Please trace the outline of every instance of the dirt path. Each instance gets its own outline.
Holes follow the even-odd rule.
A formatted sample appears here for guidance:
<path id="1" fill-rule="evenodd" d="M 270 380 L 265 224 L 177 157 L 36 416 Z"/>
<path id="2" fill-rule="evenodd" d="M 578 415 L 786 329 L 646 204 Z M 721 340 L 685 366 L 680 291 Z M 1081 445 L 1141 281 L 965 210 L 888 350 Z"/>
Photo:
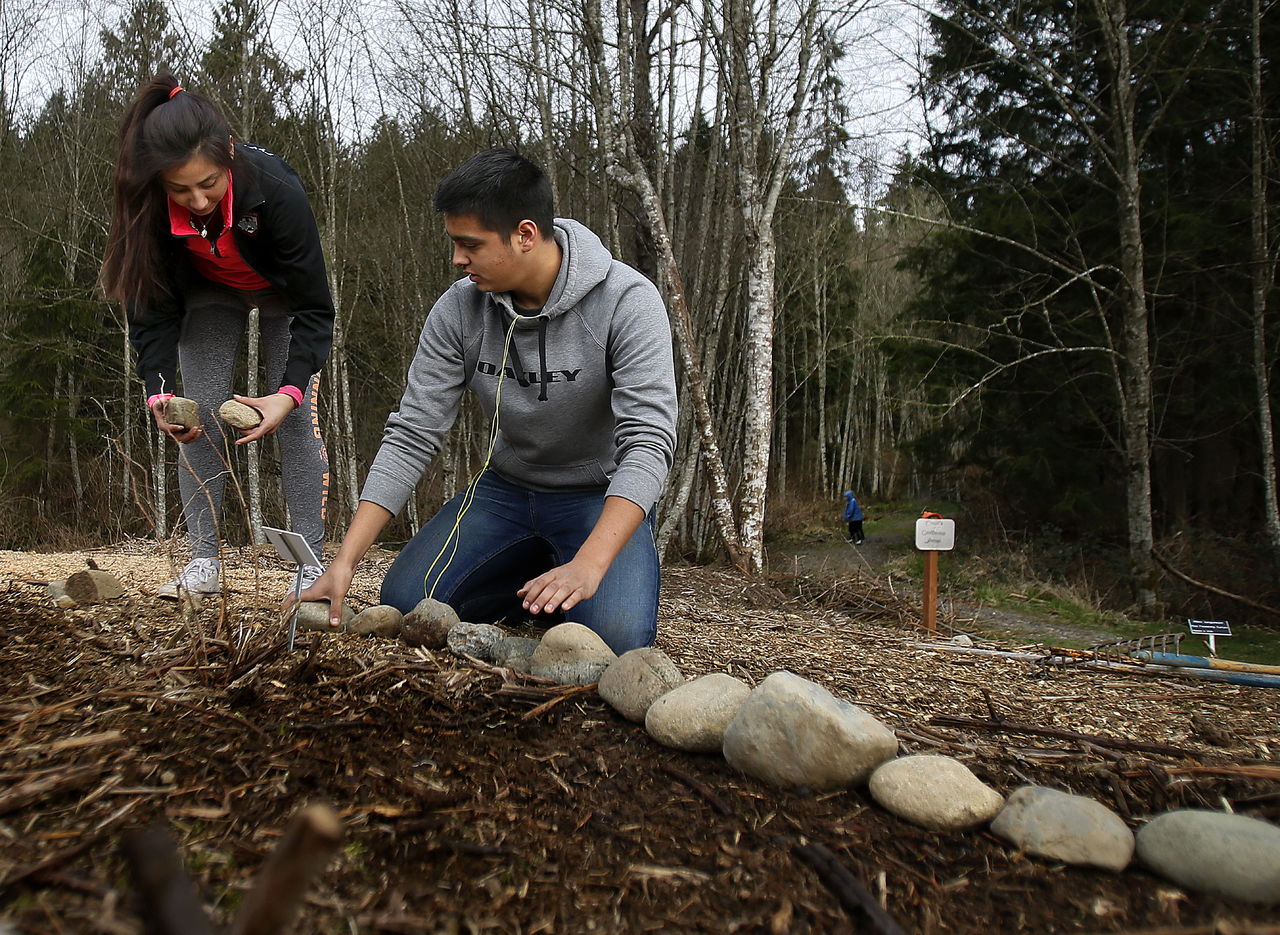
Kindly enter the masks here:
<path id="1" fill-rule="evenodd" d="M 851 544 L 837 535 L 816 535 L 774 546 L 770 554 L 770 568 L 780 573 L 808 573 L 820 576 L 845 576 L 858 579 L 870 579 L 885 588 L 908 596 L 918 604 L 922 597 L 916 576 L 907 572 L 914 551 L 907 529 L 897 522 L 892 528 L 871 531 L 862 545 Z M 950 593 L 944 586 L 939 594 L 939 613 L 955 632 L 968 632 L 1008 634 L 1014 642 L 1042 642 L 1053 645 L 1084 646 L 1118 638 L 1121 634 L 1103 629 L 1086 627 L 981 604 Z"/>

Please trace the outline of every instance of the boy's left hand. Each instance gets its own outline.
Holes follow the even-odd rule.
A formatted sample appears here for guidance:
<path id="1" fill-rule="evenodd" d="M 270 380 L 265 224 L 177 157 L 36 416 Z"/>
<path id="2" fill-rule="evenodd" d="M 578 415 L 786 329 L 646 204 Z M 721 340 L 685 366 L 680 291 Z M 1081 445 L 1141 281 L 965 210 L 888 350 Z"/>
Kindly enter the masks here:
<path id="1" fill-rule="evenodd" d="M 260 397 L 246 397 L 232 394 L 234 399 L 259 411 L 263 420 L 257 427 L 245 431 L 241 438 L 236 441 L 236 445 L 243 445 L 275 433 L 281 422 L 296 408 L 293 398 L 284 393 L 277 393 Z"/>
<path id="2" fill-rule="evenodd" d="M 559 609 L 570 610 L 578 603 L 593 597 L 603 577 L 603 573 L 598 573 L 586 562 L 576 558 L 565 564 L 558 566 L 531 580 L 516 592 L 521 599 L 523 608 L 531 614 L 551 613 Z"/>

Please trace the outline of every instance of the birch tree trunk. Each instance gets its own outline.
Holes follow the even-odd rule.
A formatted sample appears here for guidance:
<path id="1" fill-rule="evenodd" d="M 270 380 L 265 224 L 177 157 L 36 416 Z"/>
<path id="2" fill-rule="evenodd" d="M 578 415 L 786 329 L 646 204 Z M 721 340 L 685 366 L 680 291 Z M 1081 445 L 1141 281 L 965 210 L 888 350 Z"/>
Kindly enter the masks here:
<path id="1" fill-rule="evenodd" d="M 675 343 L 685 375 L 687 400 L 692 404 L 697 425 L 703 465 L 707 468 L 708 484 L 717 530 L 733 564 L 744 571 L 761 568 L 760 563 L 752 560 L 735 525 L 728 478 L 716 429 L 712 417 L 686 296 L 686 292 L 662 214 L 660 201 L 645 173 L 623 174 L 627 183 L 635 187 L 640 195 L 665 281 L 668 286 L 668 302 L 676 339 Z"/>
<path id="2" fill-rule="evenodd" d="M 264 543 L 262 505 L 260 444 L 241 446 L 246 448 L 249 502 L 248 507 L 252 545 Z M 260 309 L 254 306 L 249 312 L 246 339 L 248 344 L 247 359 L 247 379 L 246 396 L 257 397 L 259 393 L 260 339 Z"/>
<path id="3" fill-rule="evenodd" d="M 685 375 L 687 395 L 694 408 L 703 460 L 707 469 L 716 526 L 732 562 L 743 571 L 752 565 L 743 551 L 735 524 L 724 461 L 709 405 L 684 286 L 662 210 L 662 203 L 645 167 L 637 157 L 630 113 L 624 112 L 625 119 L 616 119 L 611 90 L 621 83 L 623 102 L 634 101 L 625 88 L 634 70 L 619 66 L 616 76 L 610 74 L 606 54 L 600 0 L 588 0 L 584 6 L 586 46 L 592 71 L 592 94 L 599 111 L 600 136 L 610 177 L 635 192 L 640 200 L 644 218 L 656 250 L 660 275 L 666 288 L 677 349 Z M 627 50 L 624 56 L 649 54 L 648 48 L 629 47 L 621 38 L 618 45 Z"/>
<path id="4" fill-rule="evenodd" d="M 135 419 L 133 407 L 132 375 L 134 371 L 132 345 L 128 338 L 127 328 L 121 328 L 122 346 L 122 381 L 120 398 L 123 402 L 122 423 L 122 469 L 120 483 L 121 504 L 118 514 L 122 514 L 131 508 L 133 490 L 133 441 L 135 426 Z"/>
<path id="5" fill-rule="evenodd" d="M 753 217 L 747 224 L 748 267 L 747 272 L 747 325 L 745 346 L 746 396 L 744 411 L 743 468 L 740 502 L 740 540 L 751 569 L 759 573 L 764 567 L 764 529 L 769 471 L 769 457 L 773 432 L 773 386 L 774 296 L 776 261 L 772 224 Z"/>
<path id="6" fill-rule="evenodd" d="M 1269 375 L 1271 363 L 1266 344 L 1267 297 L 1275 280 L 1275 263 L 1270 251 L 1267 183 L 1271 152 L 1266 130 L 1267 118 L 1263 88 L 1261 39 L 1263 23 L 1261 0 L 1251 0 L 1250 21 L 1251 59 L 1250 92 L 1251 106 L 1251 299 L 1252 361 L 1254 375 L 1264 491 L 1264 523 L 1273 563 L 1280 569 L 1280 498 L 1277 493 L 1277 462 Z"/>
<path id="7" fill-rule="evenodd" d="M 797 10 L 795 20 L 786 23 L 779 0 L 768 0 L 766 8 L 758 11 L 750 0 L 731 0 L 726 4 L 725 39 L 721 46 L 720 72 L 729 89 L 731 105 L 728 117 L 734 168 L 737 175 L 747 254 L 744 428 L 739 536 L 744 554 L 754 572 L 764 569 L 764 532 L 773 424 L 773 361 L 776 254 L 774 219 L 780 191 L 792 168 L 792 154 L 803 113 L 810 95 L 812 47 L 825 20 L 814 1 Z M 789 91 L 789 103 L 779 120 L 770 120 L 780 87 Z"/>
<path id="8" fill-rule="evenodd" d="M 75 422 L 77 417 L 78 397 L 77 384 L 73 373 L 68 369 L 66 387 L 67 411 L 68 425 L 67 429 L 68 447 L 68 459 L 72 474 L 76 510 L 77 514 L 84 512 L 84 488 L 75 429 Z"/>
<path id="9" fill-rule="evenodd" d="M 163 539 L 168 537 L 167 512 L 167 476 L 166 441 L 168 436 L 156 429 L 152 418 L 149 428 L 155 443 L 149 447 L 151 454 L 151 473 L 153 481 L 153 499 L 155 515 L 155 530 L 158 538 Z"/>
<path id="10" fill-rule="evenodd" d="M 1098 0 L 1098 14 L 1104 28 L 1106 52 L 1112 67 L 1112 142 L 1117 180 L 1117 200 L 1123 284 L 1123 348 L 1120 369 L 1121 390 L 1120 397 L 1122 438 L 1125 467 L 1126 505 L 1130 563 L 1136 602 L 1144 611 L 1155 609 L 1158 570 L 1152 552 L 1154 545 L 1151 478 L 1151 428 L 1152 398 L 1148 300 L 1145 279 L 1145 258 L 1142 225 L 1138 135 L 1136 128 L 1136 97 L 1126 0 Z"/>

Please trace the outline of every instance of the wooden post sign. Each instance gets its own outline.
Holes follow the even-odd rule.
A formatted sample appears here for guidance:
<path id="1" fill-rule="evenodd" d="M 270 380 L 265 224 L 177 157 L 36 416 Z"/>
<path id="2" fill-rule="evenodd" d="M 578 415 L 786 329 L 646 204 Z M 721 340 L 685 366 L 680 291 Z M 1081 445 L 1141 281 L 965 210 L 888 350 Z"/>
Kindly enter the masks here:
<path id="1" fill-rule="evenodd" d="M 924 552 L 925 561 L 923 595 L 923 617 L 926 630 L 930 633 L 936 632 L 938 551 L 953 549 L 955 540 L 955 520 L 942 518 L 939 514 L 925 511 L 921 518 L 917 519 L 915 529 L 915 547 Z"/>
<path id="2" fill-rule="evenodd" d="M 1229 621 L 1219 621 L 1188 619 L 1187 622 L 1191 633 L 1197 635 L 1204 635 L 1208 637 L 1210 656 L 1216 656 L 1216 636 L 1232 636 Z"/>

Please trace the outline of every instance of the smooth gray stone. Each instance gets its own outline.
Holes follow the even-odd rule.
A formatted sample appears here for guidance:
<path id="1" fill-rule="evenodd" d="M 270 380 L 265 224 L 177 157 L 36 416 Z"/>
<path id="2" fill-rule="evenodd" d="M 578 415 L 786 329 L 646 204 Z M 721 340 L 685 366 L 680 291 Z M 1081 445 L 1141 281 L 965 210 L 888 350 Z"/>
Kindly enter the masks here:
<path id="1" fill-rule="evenodd" d="M 617 657 L 600 636 L 582 624 L 567 622 L 548 629 L 530 659 L 530 671 L 532 675 L 549 679 L 561 685 L 587 685 L 596 683 Z"/>
<path id="2" fill-rule="evenodd" d="M 1074 865 L 1093 866 L 1119 872 L 1128 865 L 1134 852 L 1134 836 L 1119 816 L 1095 800 L 1042 786 L 1028 785 L 1017 788 L 1010 796 L 1004 808 L 991 824 L 991 831 L 1030 854 Z"/>
<path id="3" fill-rule="evenodd" d="M 659 698 L 684 682 L 683 676 L 665 653 L 653 647 L 642 647 L 626 652 L 610 665 L 600 678 L 598 689 L 600 696 L 626 719 L 643 724 L 648 708 Z"/>
<path id="4" fill-rule="evenodd" d="M 1181 886 L 1246 902 L 1266 904 L 1280 902 L 1280 827 L 1252 817 L 1202 810 L 1177 810 L 1157 816 L 1137 832 L 1136 843 L 1139 859 L 1158 874 Z"/>
<path id="5" fill-rule="evenodd" d="M 529 673 L 530 669 L 530 660 L 533 653 L 539 645 L 539 640 L 525 637 L 509 636 L 497 642 L 493 650 L 493 665 L 509 668 L 516 672 Z"/>
<path id="6" fill-rule="evenodd" d="M 401 637 L 409 646 L 419 646 L 431 649 L 443 649 L 447 644 L 448 630 L 461 621 L 456 612 L 448 604 L 429 598 L 423 598 L 404 618 L 401 629 Z"/>
<path id="7" fill-rule="evenodd" d="M 894 814 L 930 830 L 950 831 L 968 828 L 990 821 L 1002 808 L 1004 797 L 982 782 L 960 761 L 948 756 L 923 754 L 901 757 L 887 761 L 876 769 L 869 780 L 869 791 L 878 804 Z"/>
<path id="8" fill-rule="evenodd" d="M 773 785 L 786 788 L 806 787 L 815 791 L 838 789 L 865 781 L 877 766 L 894 756 L 898 747 L 894 732 L 864 710 L 834 697 L 825 688 L 788 671 L 773 672 L 747 696 L 726 731 L 723 749 L 727 761 L 737 769 Z"/>
<path id="9" fill-rule="evenodd" d="M 315 601 L 313 602 L 301 602 L 299 606 L 297 624 L 297 630 L 301 632 L 308 631 L 326 633 L 349 632 L 351 623 L 354 618 L 354 612 L 344 604 L 342 611 L 342 621 L 341 626 L 337 628 L 331 627 L 329 622 L 330 606 L 329 601 Z M 286 614 L 284 623 L 288 624 L 290 616 Z"/>
<path id="10" fill-rule="evenodd" d="M 751 691 L 751 687 L 741 680 L 724 673 L 712 673 L 679 685 L 658 698 L 648 709 L 644 721 L 647 732 L 659 743 L 672 748 L 695 753 L 719 752 L 722 748 L 726 729 Z"/>
<path id="11" fill-rule="evenodd" d="M 350 632 L 360 635 L 373 635 L 383 637 L 394 637 L 399 635 L 404 617 L 398 609 L 389 605 L 376 605 L 363 610 L 355 616 L 350 625 Z"/>
<path id="12" fill-rule="evenodd" d="M 460 622 L 449 628 L 447 639 L 447 647 L 457 655 L 468 655 L 485 662 L 492 662 L 494 657 L 494 648 L 498 642 L 506 638 L 507 634 L 500 628 L 491 624 L 479 624 Z"/>
<path id="13" fill-rule="evenodd" d="M 77 606 L 76 601 L 71 596 L 67 594 L 65 587 L 65 578 L 60 580 L 50 581 L 47 587 L 47 594 L 54 602 L 58 606 L 65 609 Z"/>

